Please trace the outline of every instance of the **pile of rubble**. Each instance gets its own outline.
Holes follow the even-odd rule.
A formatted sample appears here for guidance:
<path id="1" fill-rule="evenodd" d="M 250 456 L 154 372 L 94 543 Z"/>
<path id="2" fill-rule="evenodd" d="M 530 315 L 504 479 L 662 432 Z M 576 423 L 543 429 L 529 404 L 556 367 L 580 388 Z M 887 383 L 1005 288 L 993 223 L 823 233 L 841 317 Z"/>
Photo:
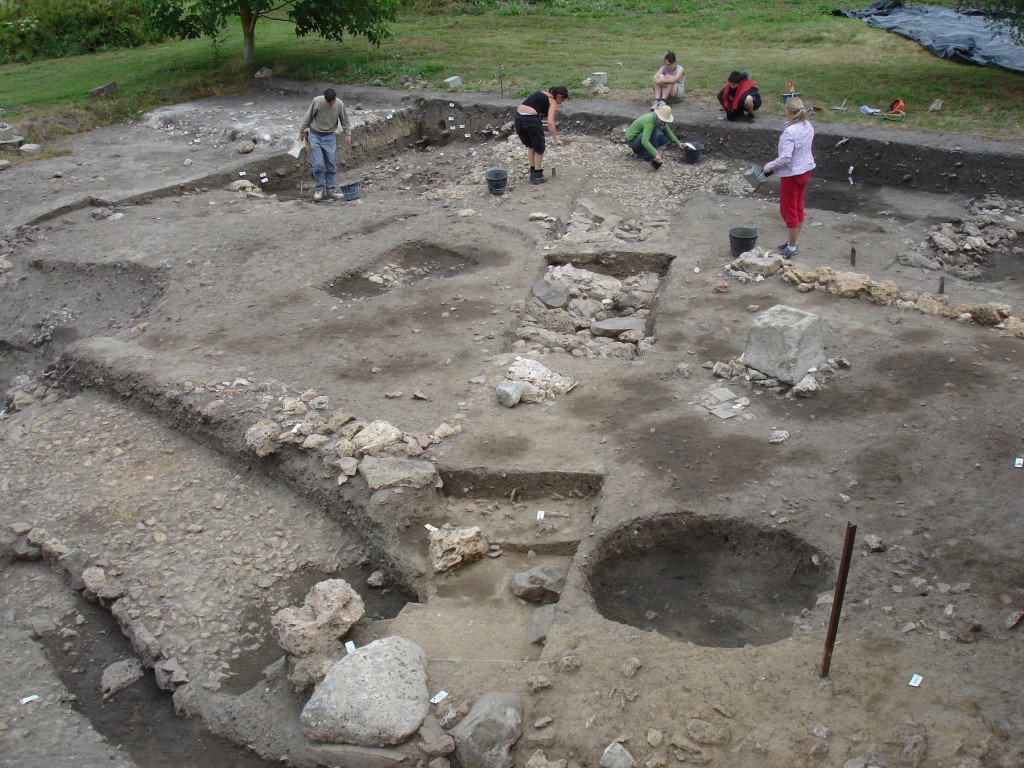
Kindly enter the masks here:
<path id="1" fill-rule="evenodd" d="M 909 266 L 944 272 L 968 280 L 976 280 L 983 277 L 991 266 L 995 255 L 1000 254 L 1024 259 L 1024 248 L 1016 244 L 1019 236 L 1019 218 L 1024 211 L 1024 203 L 990 194 L 981 199 L 968 201 L 968 214 L 963 220 L 945 223 L 932 227 L 926 239 L 909 251 L 899 254 L 898 261 Z"/>
<path id="2" fill-rule="evenodd" d="M 724 362 L 707 361 L 703 364 L 703 368 L 710 370 L 714 377 L 752 389 L 782 393 L 789 398 L 804 398 L 809 397 L 820 391 L 826 384 L 834 378 L 838 370 L 851 368 L 851 363 L 845 358 L 840 357 L 829 359 L 824 363 L 815 367 L 793 385 L 748 366 L 738 358 Z M 722 404 L 733 399 L 717 397 L 719 391 L 712 388 L 707 391 L 711 399 L 701 397 L 701 404 L 721 418 L 731 417 L 715 412 Z M 736 403 L 732 402 L 728 406 L 736 410 Z M 748 400 L 740 404 L 741 408 L 749 404 Z"/>
<path id="3" fill-rule="evenodd" d="M 338 484 L 342 484 L 357 473 L 362 458 L 380 456 L 418 457 L 428 448 L 460 432 L 462 427 L 442 423 L 430 433 L 407 433 L 384 420 L 364 421 L 343 409 L 331 408 L 328 397 L 309 390 L 299 395 L 264 395 L 261 404 L 270 415 L 255 422 L 245 432 L 245 442 L 259 457 L 265 457 L 288 445 L 317 453 L 326 465 L 339 470 Z M 223 385 L 253 387 L 246 379 Z"/>
<path id="4" fill-rule="evenodd" d="M 661 279 L 656 273 L 650 272 L 629 276 L 623 279 L 576 267 L 570 264 L 550 266 L 542 279 L 535 282 L 513 345 L 514 350 L 528 350 L 543 353 L 568 353 L 576 357 L 634 359 L 654 344 L 654 337 L 649 335 L 653 308 Z"/>
<path id="5" fill-rule="evenodd" d="M 567 225 L 563 226 L 559 218 L 536 212 L 529 217 L 531 221 L 542 221 L 552 232 L 553 237 L 565 244 L 599 244 L 613 241 L 667 243 L 670 223 L 668 217 L 661 215 L 626 219 L 619 215 L 609 213 L 589 198 L 583 198 L 578 201 Z"/>
<path id="6" fill-rule="evenodd" d="M 57 386 L 55 366 L 51 365 L 43 372 L 41 380 L 25 374 L 18 375 L 10 381 L 10 386 L 5 394 L 0 413 L 0 419 L 8 418 L 12 414 L 22 411 L 37 402 L 50 403 L 54 402 L 61 396 Z"/>
<path id="7" fill-rule="evenodd" d="M 578 385 L 575 380 L 565 377 L 548 369 L 537 361 L 517 357 L 508 369 L 507 378 L 494 389 L 499 402 L 507 407 L 513 407 L 521 402 L 538 403 L 548 399 L 553 399 L 559 395 L 572 391 Z"/>

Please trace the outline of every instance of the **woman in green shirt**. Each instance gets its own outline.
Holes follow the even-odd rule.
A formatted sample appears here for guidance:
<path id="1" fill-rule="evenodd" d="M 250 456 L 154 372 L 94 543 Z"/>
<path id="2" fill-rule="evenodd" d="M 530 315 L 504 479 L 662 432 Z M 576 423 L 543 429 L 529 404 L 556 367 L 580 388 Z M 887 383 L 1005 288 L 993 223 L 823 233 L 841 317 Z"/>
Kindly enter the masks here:
<path id="1" fill-rule="evenodd" d="M 671 144 L 676 147 L 682 147 L 681 143 L 668 126 L 673 120 L 671 108 L 667 106 L 659 106 L 634 121 L 625 133 L 625 140 L 636 155 L 647 161 L 651 161 L 654 168 L 659 168 L 663 160 L 660 149 L 667 144 Z"/>

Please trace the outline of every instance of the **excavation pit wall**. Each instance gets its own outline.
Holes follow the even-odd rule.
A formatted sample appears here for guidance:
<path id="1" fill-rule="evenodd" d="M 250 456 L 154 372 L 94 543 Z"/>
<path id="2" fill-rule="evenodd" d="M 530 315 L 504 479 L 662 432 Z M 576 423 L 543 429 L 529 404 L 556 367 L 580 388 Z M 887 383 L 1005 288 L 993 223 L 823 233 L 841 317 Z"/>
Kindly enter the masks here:
<path id="1" fill-rule="evenodd" d="M 681 513 L 639 519 L 621 526 L 602 539 L 586 567 L 589 591 L 598 610 L 605 618 L 696 645 L 722 648 L 766 645 L 788 638 L 803 615 L 815 607 L 819 593 L 827 588 L 834 577 L 830 559 L 790 531 L 761 529 L 749 522 Z"/>
<path id="2" fill-rule="evenodd" d="M 499 594 L 511 607 L 501 608 L 502 622 L 517 640 L 487 650 L 527 661 L 538 658 L 542 648 L 527 641 L 526 619 L 529 615 L 508 592 L 507 583 L 513 572 L 547 562 L 568 569 L 574 551 L 595 513 L 603 477 L 587 472 L 527 472 L 473 468 L 438 468 L 444 488 L 384 490 L 371 494 L 358 477 L 339 489 L 335 471 L 327 471 L 319 457 L 287 446 L 265 458 L 254 458 L 242 435 L 259 411 L 253 397 L 159 381 L 159 373 L 146 367 L 160 367 L 151 354 L 114 340 L 98 338 L 74 345 L 58 372 L 67 386 L 114 397 L 131 409 L 148 412 L 194 441 L 247 466 L 248 470 L 291 486 L 323 508 L 342 526 L 353 531 L 373 555 L 362 574 L 340 574 L 361 585 L 369 568 L 385 570 L 394 589 L 407 591 L 413 609 L 417 595 L 465 605 L 466 597 Z M 266 683 L 259 682 L 276 650 L 267 646 L 246 661 L 246 671 L 215 691 L 203 691 L 196 683 L 178 688 L 174 698 L 178 713 L 200 718 L 215 733 L 253 748 L 266 757 L 291 745 L 295 765 L 311 764 L 294 740 L 297 727 L 285 714 L 300 701 L 285 678 L 272 675 Z M 507 553 L 503 558 L 440 577 L 430 573 L 420 519 L 441 519 L 424 513 L 425 508 L 448 514 L 451 523 L 462 526 L 481 522 L 480 515 L 488 506 L 508 509 L 503 527 L 485 519 L 483 525 L 495 534 L 493 540 Z M 149 628 L 154 624 L 123 604 L 116 590 L 106 593 L 87 587 L 85 592 L 111 611 L 144 665 L 151 668 L 169 656 Z M 94 560 L 83 550 L 35 541 L 54 569 L 65 574 L 75 589 L 82 589 L 82 571 Z M 285 707 L 273 727 L 254 741 L 251 730 L 269 707 Z M 401 529 L 415 531 L 421 538 L 411 552 Z M 301 603 L 303 588 L 291 589 L 293 603 Z M 33 530 L 28 536 L 31 541 L 46 533 Z M 250 620 L 266 622 L 266 616 L 252 614 Z M 361 645 L 366 639 L 357 631 L 352 635 Z M 545 519 L 536 515 L 541 507 L 549 513 Z M 317 577 L 304 573 L 304 584 Z"/>

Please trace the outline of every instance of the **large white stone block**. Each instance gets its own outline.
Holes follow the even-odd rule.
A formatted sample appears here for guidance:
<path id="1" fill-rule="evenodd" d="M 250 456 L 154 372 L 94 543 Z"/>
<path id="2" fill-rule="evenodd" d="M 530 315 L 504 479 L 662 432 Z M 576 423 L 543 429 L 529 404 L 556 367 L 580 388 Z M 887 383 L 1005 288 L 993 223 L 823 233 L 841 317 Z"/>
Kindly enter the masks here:
<path id="1" fill-rule="evenodd" d="M 782 305 L 777 305 L 757 315 L 749 332 L 746 349 L 742 358 L 744 364 L 768 375 L 790 384 L 795 384 L 812 368 L 820 365 L 826 361 L 824 349 L 824 323 L 818 315 L 802 310 Z"/>

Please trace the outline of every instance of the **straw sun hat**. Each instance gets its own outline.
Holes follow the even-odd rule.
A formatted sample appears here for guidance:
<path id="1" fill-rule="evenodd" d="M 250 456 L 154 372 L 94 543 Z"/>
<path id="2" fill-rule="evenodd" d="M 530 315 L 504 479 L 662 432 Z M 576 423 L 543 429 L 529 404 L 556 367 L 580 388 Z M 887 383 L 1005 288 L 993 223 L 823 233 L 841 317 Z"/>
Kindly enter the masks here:
<path id="1" fill-rule="evenodd" d="M 664 105 L 656 108 L 654 111 L 658 119 L 666 123 L 670 123 L 674 120 L 670 106 Z"/>

